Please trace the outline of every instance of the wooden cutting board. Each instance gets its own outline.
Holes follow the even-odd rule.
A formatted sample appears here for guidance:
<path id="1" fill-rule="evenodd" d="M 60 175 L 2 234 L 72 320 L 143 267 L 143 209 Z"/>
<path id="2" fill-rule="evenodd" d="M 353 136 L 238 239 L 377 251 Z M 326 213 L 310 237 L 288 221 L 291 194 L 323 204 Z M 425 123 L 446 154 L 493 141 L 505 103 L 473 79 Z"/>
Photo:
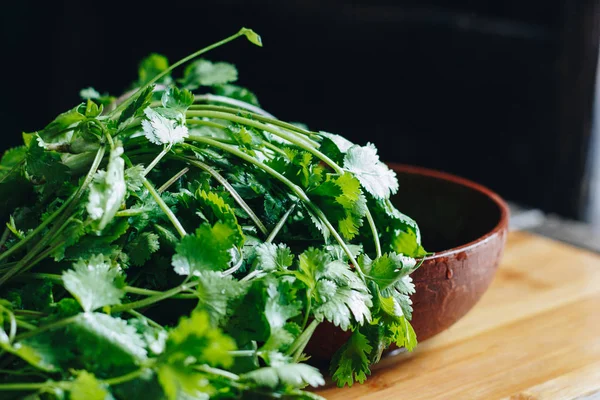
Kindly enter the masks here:
<path id="1" fill-rule="evenodd" d="M 398 400 L 403 399 L 512 399 L 516 400 L 559 399 L 600 399 L 600 255 L 575 248 L 552 240 L 521 232 L 512 232 L 509 236 L 504 256 L 494 281 L 479 303 L 461 320 L 445 332 L 423 343 L 411 354 L 403 354 L 382 362 L 382 366 L 373 372 L 365 384 L 341 389 L 329 386 L 316 392 L 328 399 Z"/>

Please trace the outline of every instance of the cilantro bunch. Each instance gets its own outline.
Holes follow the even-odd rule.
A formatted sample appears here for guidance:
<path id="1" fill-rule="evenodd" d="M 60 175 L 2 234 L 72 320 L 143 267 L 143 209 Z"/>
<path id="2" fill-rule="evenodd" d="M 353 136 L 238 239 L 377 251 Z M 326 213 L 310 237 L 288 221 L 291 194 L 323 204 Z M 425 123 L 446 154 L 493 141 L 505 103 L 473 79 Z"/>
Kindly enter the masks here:
<path id="1" fill-rule="evenodd" d="M 280 121 L 260 108 L 255 94 L 234 84 L 238 73 L 233 65 L 196 58 L 205 52 L 242 36 L 260 47 L 260 36 L 246 28 L 171 65 L 157 53 L 142 61 L 133 89 L 117 99 L 86 88 L 81 94 L 85 102 L 61 114 L 40 131 L 23 135 L 24 145 L 7 151 L 0 161 L 0 217 L 7 225 L 0 238 L 0 388 L 2 398 L 95 400 L 118 399 L 321 398 L 303 388 L 324 384 L 321 373 L 306 362 L 305 348 L 319 323 L 332 324 L 352 334 L 331 361 L 331 376 L 341 386 L 364 381 L 383 350 L 393 343 L 411 350 L 417 342 L 410 324 L 413 286 L 409 275 L 424 255 L 417 223 L 395 209 L 388 198 L 399 190 L 394 173 L 380 161 L 374 145 L 358 146 L 338 135 L 308 130 L 305 126 Z M 183 74 L 177 78 L 171 72 L 185 63 Z"/>

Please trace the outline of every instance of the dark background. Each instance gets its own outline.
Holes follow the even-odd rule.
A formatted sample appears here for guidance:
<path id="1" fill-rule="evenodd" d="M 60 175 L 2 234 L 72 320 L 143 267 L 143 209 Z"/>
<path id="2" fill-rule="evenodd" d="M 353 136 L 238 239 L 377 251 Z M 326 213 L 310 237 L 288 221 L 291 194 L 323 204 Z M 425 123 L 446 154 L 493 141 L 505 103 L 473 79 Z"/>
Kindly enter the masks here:
<path id="1" fill-rule="evenodd" d="M 240 39 L 207 55 L 209 59 L 236 63 L 242 84 L 255 92 L 264 108 L 283 119 L 307 123 L 312 129 L 336 132 L 360 143 L 375 142 L 383 160 L 420 165 L 459 174 L 485 184 L 509 200 L 582 219 L 589 204 L 590 168 L 590 143 L 598 43 L 597 19 L 600 11 L 596 1 L 380 1 L 175 1 L 167 1 L 160 5 L 70 1 L 41 3 L 23 0 L 4 5 L 1 15 L 3 77 L 0 113 L 3 131 L 0 151 L 20 142 L 20 132 L 40 129 L 57 114 L 77 104 L 79 89 L 92 86 L 101 92 L 120 93 L 136 78 L 138 60 L 152 52 L 162 53 L 173 61 L 248 26 L 262 35 L 264 43 L 262 50 Z"/>

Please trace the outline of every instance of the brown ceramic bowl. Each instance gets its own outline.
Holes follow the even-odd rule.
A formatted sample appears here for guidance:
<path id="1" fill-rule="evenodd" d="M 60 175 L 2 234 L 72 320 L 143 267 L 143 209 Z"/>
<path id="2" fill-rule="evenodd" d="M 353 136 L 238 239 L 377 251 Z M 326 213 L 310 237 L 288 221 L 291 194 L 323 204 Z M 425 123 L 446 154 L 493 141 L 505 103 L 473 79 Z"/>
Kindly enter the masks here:
<path id="1" fill-rule="evenodd" d="M 424 248 L 436 254 L 427 258 L 419 269 L 412 274 L 417 291 L 412 297 L 414 311 L 412 323 L 419 341 L 423 341 L 445 330 L 466 314 L 478 301 L 491 283 L 503 253 L 508 227 L 508 207 L 500 197 L 483 186 L 457 176 L 418 167 L 390 164 L 391 168 L 397 172 L 400 188 L 399 193 L 391 199 L 398 209 L 416 220 L 420 226 Z M 320 324 L 306 349 L 315 365 L 325 365 L 349 335 L 330 324 Z"/>

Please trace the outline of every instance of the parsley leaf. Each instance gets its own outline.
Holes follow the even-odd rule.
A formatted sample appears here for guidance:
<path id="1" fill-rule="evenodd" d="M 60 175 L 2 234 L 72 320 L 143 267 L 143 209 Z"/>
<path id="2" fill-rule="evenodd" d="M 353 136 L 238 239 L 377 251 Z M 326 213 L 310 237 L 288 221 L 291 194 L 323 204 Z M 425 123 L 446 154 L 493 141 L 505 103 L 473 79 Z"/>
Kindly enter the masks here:
<path id="1" fill-rule="evenodd" d="M 148 107 L 143 111 L 147 118 L 141 122 L 146 138 L 152 143 L 170 145 L 183 142 L 188 136 L 188 128 L 179 121 L 171 119 L 168 119 L 150 107 Z"/>
<path id="2" fill-rule="evenodd" d="M 257 256 L 256 261 L 257 265 L 263 270 L 267 271 L 271 271 L 279 269 L 284 270 L 291 266 L 294 258 L 289 248 L 283 243 L 276 245 L 272 243 L 263 243 L 255 247 Z"/>

